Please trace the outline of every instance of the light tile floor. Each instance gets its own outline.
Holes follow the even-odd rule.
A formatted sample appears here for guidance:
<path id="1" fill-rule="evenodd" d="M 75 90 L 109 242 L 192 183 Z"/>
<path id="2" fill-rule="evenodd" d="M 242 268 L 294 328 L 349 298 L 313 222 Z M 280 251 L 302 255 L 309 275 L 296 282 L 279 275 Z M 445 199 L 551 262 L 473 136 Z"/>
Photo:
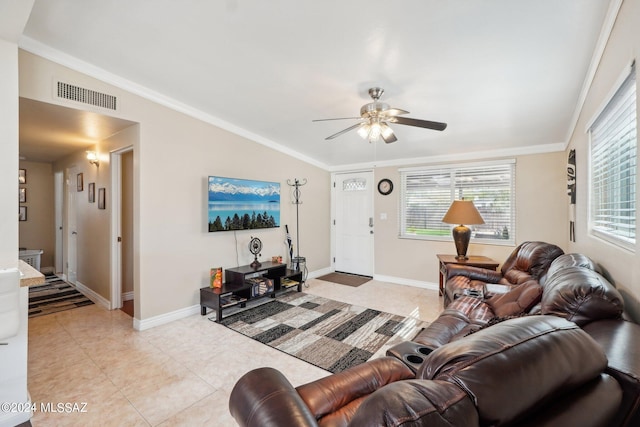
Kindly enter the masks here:
<path id="1" fill-rule="evenodd" d="M 237 426 L 228 410 L 228 397 L 237 379 L 249 370 L 262 366 L 271 366 L 282 371 L 295 387 L 325 376 L 328 372 L 245 337 L 209 320 L 213 313 L 206 316 L 195 315 L 144 331 L 133 331 L 131 317 L 119 310 L 109 311 L 93 305 L 29 320 L 28 386 L 32 401 L 38 409 L 31 420 L 33 426 L 195 426 Z M 371 281 L 356 288 L 312 279 L 303 291 L 332 299 L 431 322 L 442 310 L 442 301 L 436 291 L 382 282 Z M 50 404 L 54 407 L 58 404 L 79 404 L 68 408 L 87 412 L 41 412 L 41 407 Z"/>

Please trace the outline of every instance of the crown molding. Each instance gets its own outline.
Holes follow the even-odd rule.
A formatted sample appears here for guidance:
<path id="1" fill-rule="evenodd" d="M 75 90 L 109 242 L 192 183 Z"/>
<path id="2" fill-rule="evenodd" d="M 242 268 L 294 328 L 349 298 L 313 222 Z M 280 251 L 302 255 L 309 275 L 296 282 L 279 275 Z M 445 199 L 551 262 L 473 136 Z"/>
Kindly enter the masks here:
<path id="1" fill-rule="evenodd" d="M 368 168 L 373 168 L 401 166 L 405 166 L 419 164 L 423 165 L 425 164 L 446 163 L 475 160 L 491 159 L 498 158 L 518 156 L 550 153 L 554 152 L 565 151 L 566 147 L 566 142 L 555 143 L 542 145 L 530 146 L 505 150 L 505 149 L 470 152 L 457 154 L 443 155 L 414 158 L 407 158 L 384 161 L 377 161 L 354 164 L 334 166 L 329 169 L 330 172 L 339 172 L 356 170 Z"/>

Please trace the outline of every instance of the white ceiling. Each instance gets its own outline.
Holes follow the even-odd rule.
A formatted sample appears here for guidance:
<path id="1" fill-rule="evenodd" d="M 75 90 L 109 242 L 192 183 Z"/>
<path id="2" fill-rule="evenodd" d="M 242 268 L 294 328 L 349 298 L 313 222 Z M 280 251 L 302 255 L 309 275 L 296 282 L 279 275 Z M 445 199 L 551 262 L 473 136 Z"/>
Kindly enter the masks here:
<path id="1" fill-rule="evenodd" d="M 435 159 L 481 152 L 506 155 L 562 149 L 572 131 L 581 93 L 610 3 L 603 0 L 407 0 L 399 2 L 376 0 L 280 0 L 170 1 L 36 0 L 19 45 L 35 53 L 70 58 L 100 71 L 102 76 L 117 76 L 121 86 L 142 87 L 151 97 L 184 106 L 218 124 L 331 169 L 372 162 L 398 164 L 408 159 Z M 399 141 L 392 144 L 369 144 L 352 131 L 328 142 L 324 138 L 356 122 L 351 120 L 315 122 L 311 119 L 358 116 L 360 107 L 371 100 L 366 91 L 375 85 L 386 89 L 382 99 L 394 107 L 410 111 L 409 117 L 449 123 L 443 132 L 392 124 Z M 30 113 L 21 111 L 26 127 Z"/>

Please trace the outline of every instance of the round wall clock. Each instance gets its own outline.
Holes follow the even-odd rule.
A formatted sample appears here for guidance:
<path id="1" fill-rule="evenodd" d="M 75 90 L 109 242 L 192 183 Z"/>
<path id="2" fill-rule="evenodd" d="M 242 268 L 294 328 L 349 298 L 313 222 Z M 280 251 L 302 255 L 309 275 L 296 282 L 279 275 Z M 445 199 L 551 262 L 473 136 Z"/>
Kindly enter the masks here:
<path id="1" fill-rule="evenodd" d="M 383 195 L 387 195 L 390 194 L 393 190 L 393 185 L 392 180 L 384 178 L 386 179 L 381 179 L 378 184 L 378 189 L 379 193 Z"/>

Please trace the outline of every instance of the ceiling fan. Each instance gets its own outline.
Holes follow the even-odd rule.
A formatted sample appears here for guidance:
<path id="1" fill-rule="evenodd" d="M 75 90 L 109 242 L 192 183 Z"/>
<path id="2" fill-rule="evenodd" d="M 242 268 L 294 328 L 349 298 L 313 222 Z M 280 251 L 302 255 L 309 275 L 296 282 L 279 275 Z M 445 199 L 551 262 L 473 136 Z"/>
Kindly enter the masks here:
<path id="1" fill-rule="evenodd" d="M 333 139 L 343 134 L 352 130 L 357 129 L 359 135 L 370 142 L 374 142 L 381 138 L 387 143 L 398 141 L 389 124 L 393 123 L 442 131 L 447 127 L 446 123 L 415 119 L 401 116 L 410 112 L 400 109 L 392 108 L 386 103 L 378 101 L 384 91 L 381 87 L 369 88 L 368 92 L 374 102 L 363 105 L 360 110 L 360 117 L 355 117 L 328 119 L 321 119 L 313 120 L 314 122 L 321 121 L 357 119 L 361 121 L 351 126 L 325 138 L 325 140 Z"/>

